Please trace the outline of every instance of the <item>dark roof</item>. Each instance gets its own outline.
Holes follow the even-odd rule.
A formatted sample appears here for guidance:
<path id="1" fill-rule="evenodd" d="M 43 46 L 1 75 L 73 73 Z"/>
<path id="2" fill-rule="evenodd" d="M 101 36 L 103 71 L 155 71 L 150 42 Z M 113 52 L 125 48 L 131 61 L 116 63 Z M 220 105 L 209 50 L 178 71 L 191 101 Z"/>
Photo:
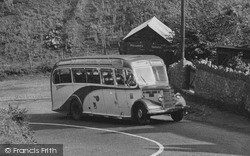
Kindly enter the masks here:
<path id="1" fill-rule="evenodd" d="M 250 53 L 250 45 L 245 45 L 243 46 L 219 46 L 215 47 L 218 49 L 216 50 L 220 49 L 224 49 L 233 50 L 237 51 L 237 52 L 241 50 L 244 51 L 249 51 Z"/>
<path id="2" fill-rule="evenodd" d="M 172 42 L 174 35 L 174 30 L 173 32 L 170 28 L 160 21 L 155 17 L 154 17 L 149 20 L 143 23 L 137 27 L 131 30 L 123 39 L 124 41 L 129 38 L 131 38 L 131 37 L 139 32 L 148 28 L 151 30 L 163 39 L 169 42 L 170 43 Z M 151 33 L 151 36 L 148 36 L 149 39 L 152 35 Z"/>

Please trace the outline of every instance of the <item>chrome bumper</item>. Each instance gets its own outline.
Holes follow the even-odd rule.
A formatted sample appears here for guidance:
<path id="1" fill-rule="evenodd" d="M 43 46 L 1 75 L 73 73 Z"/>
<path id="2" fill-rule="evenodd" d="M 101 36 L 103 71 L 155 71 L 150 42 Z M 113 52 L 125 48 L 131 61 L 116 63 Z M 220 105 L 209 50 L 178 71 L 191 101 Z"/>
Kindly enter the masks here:
<path id="1" fill-rule="evenodd" d="M 162 108 L 156 109 L 152 109 L 148 110 L 148 115 L 154 115 L 167 114 L 171 114 L 172 112 L 179 111 L 185 111 L 189 108 L 191 107 L 189 106 L 185 105 L 187 106 L 180 106 L 174 107 L 163 109 Z"/>

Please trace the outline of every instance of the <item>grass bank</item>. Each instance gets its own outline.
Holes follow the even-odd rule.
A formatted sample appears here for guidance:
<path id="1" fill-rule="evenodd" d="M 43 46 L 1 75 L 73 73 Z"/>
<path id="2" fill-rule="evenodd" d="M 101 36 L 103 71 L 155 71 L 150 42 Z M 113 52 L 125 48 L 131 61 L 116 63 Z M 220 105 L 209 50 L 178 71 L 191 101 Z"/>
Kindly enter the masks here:
<path id="1" fill-rule="evenodd" d="M 14 107 L 10 105 L 9 106 L 8 108 L 0 108 L 0 143 L 3 144 L 32 144 L 36 142 L 33 136 L 34 132 L 30 129 L 28 121 L 27 110 L 25 109 L 21 109 L 18 107 Z"/>

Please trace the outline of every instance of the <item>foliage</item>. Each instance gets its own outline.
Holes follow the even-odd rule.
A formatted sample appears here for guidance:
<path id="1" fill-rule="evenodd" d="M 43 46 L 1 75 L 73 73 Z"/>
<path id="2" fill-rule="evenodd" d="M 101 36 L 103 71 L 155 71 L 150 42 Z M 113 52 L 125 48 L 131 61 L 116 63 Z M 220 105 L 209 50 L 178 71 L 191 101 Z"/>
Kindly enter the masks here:
<path id="1" fill-rule="evenodd" d="M 0 68 L 0 78 L 3 78 L 7 76 L 14 75 L 22 75 L 31 73 L 31 69 L 30 71 L 29 67 L 26 67 L 19 64 L 2 64 L 2 66 Z"/>
<path id="2" fill-rule="evenodd" d="M 246 66 L 243 71 L 243 69 L 241 69 L 226 67 L 214 65 L 210 62 L 212 61 L 203 60 L 199 60 L 201 61 L 196 61 L 194 64 L 196 67 L 197 68 L 207 71 L 210 73 L 213 73 L 221 76 L 224 77 L 230 78 L 236 80 L 234 79 L 239 79 L 249 83 L 250 81 L 250 70 L 249 66 Z"/>
<path id="3" fill-rule="evenodd" d="M 36 69 L 38 72 L 47 73 L 48 72 L 49 74 L 52 70 L 53 68 L 53 65 L 46 63 L 45 64 L 41 64 L 36 67 Z"/>
<path id="4" fill-rule="evenodd" d="M 204 53 L 211 53 L 216 45 L 227 45 L 236 46 L 246 44 L 250 44 L 249 35 L 250 26 L 248 22 L 250 17 L 249 15 L 250 5 L 249 1 L 245 0 L 238 0 L 240 1 L 233 0 L 227 1 L 221 0 L 215 1 L 211 0 L 205 1 L 195 0 L 191 0 L 188 4 L 187 10 L 186 21 L 186 26 L 188 30 L 186 36 L 188 37 L 187 44 L 187 53 L 197 53 L 195 54 Z M 207 55 L 204 56 L 207 57 Z"/>
<path id="5" fill-rule="evenodd" d="M 41 64 L 50 63 L 65 57 L 70 56 L 101 54 L 105 54 L 109 51 L 118 50 L 118 43 L 131 29 L 151 18 L 155 16 L 169 27 L 175 31 L 176 37 L 173 43 L 176 53 L 180 52 L 180 0 L 172 0 L 168 1 L 164 0 L 130 0 L 126 1 L 114 0 L 24 0 L 5 0 L 0 2 L 0 56 L 10 64 L 16 63 L 27 64 L 30 70 L 35 69 Z M 231 45 L 235 46 L 240 45 L 250 44 L 250 6 L 249 0 L 206 0 L 188 0 L 186 7 L 186 51 L 188 59 L 192 59 L 196 56 L 203 58 L 210 56 L 216 45 Z"/>
<path id="6" fill-rule="evenodd" d="M 44 39 L 44 43 L 45 47 L 49 49 L 56 50 L 66 47 L 65 43 L 64 42 L 66 41 L 64 41 L 66 37 L 64 37 L 60 30 L 53 29 L 49 31 L 48 34 L 45 35 Z"/>
<path id="7" fill-rule="evenodd" d="M 241 53 L 239 53 L 239 54 L 230 59 L 227 63 L 227 66 L 238 71 L 240 71 L 246 73 L 250 73 L 250 64 L 245 63 L 242 59 L 243 54 Z"/>
<path id="8" fill-rule="evenodd" d="M 30 129 L 27 120 L 27 114 L 26 116 L 27 111 L 26 109 L 22 109 L 17 106 L 18 107 L 16 107 L 9 105 L 10 106 L 6 109 L 0 109 L 0 124 L 1 122 L 0 131 L 0 143 L 3 144 L 22 144 L 26 143 L 31 144 L 35 143 L 35 139 L 33 137 L 33 133 Z"/>

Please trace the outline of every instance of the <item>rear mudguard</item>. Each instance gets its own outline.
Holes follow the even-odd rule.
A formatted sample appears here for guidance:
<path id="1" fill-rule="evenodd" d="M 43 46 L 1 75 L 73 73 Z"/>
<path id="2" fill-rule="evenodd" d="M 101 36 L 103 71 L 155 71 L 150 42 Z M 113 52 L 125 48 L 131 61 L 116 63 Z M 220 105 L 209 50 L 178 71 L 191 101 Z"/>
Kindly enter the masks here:
<path id="1" fill-rule="evenodd" d="M 70 96 L 67 100 L 59 109 L 53 110 L 54 111 L 64 114 L 68 114 L 72 113 L 69 111 L 71 111 L 70 106 L 71 108 L 71 104 L 73 100 L 77 101 L 77 102 L 79 106 L 80 109 L 81 107 L 81 111 L 83 111 L 82 108 L 83 110 L 83 105 L 80 99 L 77 95 L 74 94 Z"/>

